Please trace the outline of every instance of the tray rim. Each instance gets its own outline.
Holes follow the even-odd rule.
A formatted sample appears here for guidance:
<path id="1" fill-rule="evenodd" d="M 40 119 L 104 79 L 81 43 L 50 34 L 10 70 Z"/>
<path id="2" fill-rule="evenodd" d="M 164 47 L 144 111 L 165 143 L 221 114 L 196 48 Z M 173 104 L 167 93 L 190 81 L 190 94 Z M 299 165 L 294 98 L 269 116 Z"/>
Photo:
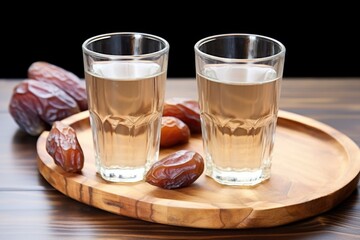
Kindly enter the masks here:
<path id="1" fill-rule="evenodd" d="M 360 170 L 360 151 L 356 143 L 344 134 L 330 126 L 314 119 L 294 113 L 281 110 L 279 112 L 279 116 L 282 120 L 296 122 L 308 127 L 313 128 L 333 138 L 344 150 L 347 154 L 349 161 L 356 161 L 356 165 L 357 171 L 351 171 L 352 175 L 348 174 L 344 174 L 337 185 L 342 185 L 331 188 L 335 191 L 326 195 L 337 195 L 336 199 L 330 208 L 321 211 L 315 214 L 295 219 L 297 220 L 316 215 L 328 210 L 336 205 L 346 198 L 357 186 L 359 180 Z M 205 209 L 214 212 L 213 214 L 219 214 L 219 207 L 213 205 L 208 203 L 199 203 L 192 206 L 189 204 L 184 208 L 184 201 L 173 199 L 171 201 L 171 205 L 167 205 L 165 206 L 171 210 L 180 208 L 186 212 L 190 213 L 195 210 L 200 211 Z M 88 110 L 66 118 L 62 122 L 70 125 L 83 120 L 89 116 Z M 202 224 L 193 226 L 189 223 L 188 225 L 172 223 L 170 222 L 144 218 L 140 216 L 136 218 L 157 223 L 190 227 L 213 228 Z M 78 201 L 78 199 L 70 193 L 57 189 L 55 183 L 45 177 L 40 166 L 42 160 L 40 156 L 38 156 L 39 171 L 52 186 L 56 189 L 68 196 L 73 198 Z M 159 207 L 163 206 L 161 198 L 152 197 L 156 200 L 150 203 Z M 48 132 L 43 132 L 38 140 L 37 148 L 42 147 L 40 139 L 46 138 Z M 74 178 L 81 179 L 81 183 L 88 181 L 93 181 L 95 180 L 85 178 L 87 176 L 79 175 Z M 250 228 L 253 226 L 248 226 L 239 224 L 241 225 L 229 227 L 225 225 L 220 228 Z M 221 210 L 226 210 L 237 209 L 235 204 L 228 204 L 228 207 L 222 207 Z M 309 204 L 320 200 L 325 196 L 321 196 L 307 201 Z M 105 191 L 96 186 L 91 186 L 93 192 Z M 270 207 L 272 208 L 256 209 L 259 211 L 265 211 L 278 209 L 275 207 Z M 110 211 L 94 205 L 90 202 L 80 201 L 89 205 L 108 211 Z M 290 222 L 281 222 L 270 226 L 276 226 L 285 224 Z M 291 204 L 293 205 L 281 206 L 278 208 L 284 208 L 296 205 L 298 204 Z M 116 214 L 135 217 L 131 215 L 114 212 Z M 137 204 L 142 205 L 141 198 Z M 349 192 L 346 196 L 342 192 Z M 126 198 L 126 196 L 122 194 L 121 198 Z M 350 188 L 350 192 L 344 190 Z M 147 201 L 145 204 L 149 204 Z"/>

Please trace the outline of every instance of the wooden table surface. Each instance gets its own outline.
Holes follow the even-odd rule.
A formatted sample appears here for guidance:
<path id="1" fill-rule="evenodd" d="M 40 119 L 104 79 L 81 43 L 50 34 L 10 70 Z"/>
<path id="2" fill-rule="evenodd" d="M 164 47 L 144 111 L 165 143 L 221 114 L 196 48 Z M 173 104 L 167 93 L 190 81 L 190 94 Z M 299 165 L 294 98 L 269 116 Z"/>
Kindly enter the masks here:
<path id="1" fill-rule="evenodd" d="M 62 194 L 49 185 L 38 172 L 36 160 L 36 137 L 31 137 L 20 130 L 8 112 L 8 105 L 14 86 L 21 81 L 1 79 L 0 84 L 0 119 L 1 124 L 0 137 L 0 239 L 143 239 L 315 239 L 360 239 L 360 203 L 359 188 L 348 198 L 335 208 L 323 214 L 298 222 L 274 228 L 260 229 L 230 230 L 217 230 L 186 228 L 157 224 L 129 218 L 113 214 L 78 202 Z M 360 143 L 360 79 L 284 79 L 283 84 L 280 109 L 293 112 L 316 119 L 333 127 L 350 137 L 359 147 Z M 196 98 L 196 82 L 192 79 L 169 79 L 167 83 L 167 97 L 185 97 Z"/>

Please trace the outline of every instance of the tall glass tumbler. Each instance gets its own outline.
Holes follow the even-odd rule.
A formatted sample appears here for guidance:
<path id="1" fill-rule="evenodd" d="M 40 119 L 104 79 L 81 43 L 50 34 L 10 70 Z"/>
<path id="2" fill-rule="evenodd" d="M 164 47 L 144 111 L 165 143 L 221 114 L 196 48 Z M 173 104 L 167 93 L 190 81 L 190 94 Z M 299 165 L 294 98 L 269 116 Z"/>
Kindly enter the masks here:
<path id="1" fill-rule="evenodd" d="M 91 126 L 95 151 L 96 169 L 103 179 L 114 182 L 134 182 L 142 180 L 149 166 L 158 159 L 161 127 L 161 121 L 165 92 L 165 86 L 167 71 L 169 45 L 167 41 L 157 36 L 143 33 L 127 32 L 120 32 L 95 36 L 85 41 L 82 45 L 85 75 Z"/>
<path id="2" fill-rule="evenodd" d="M 249 34 L 224 34 L 204 38 L 195 44 L 196 67 L 199 101 L 201 113 L 202 134 L 206 163 L 206 174 L 221 184 L 230 185 L 241 185 L 250 186 L 255 185 L 269 178 L 270 174 L 279 102 L 285 55 L 285 46 L 277 40 L 264 36 Z"/>

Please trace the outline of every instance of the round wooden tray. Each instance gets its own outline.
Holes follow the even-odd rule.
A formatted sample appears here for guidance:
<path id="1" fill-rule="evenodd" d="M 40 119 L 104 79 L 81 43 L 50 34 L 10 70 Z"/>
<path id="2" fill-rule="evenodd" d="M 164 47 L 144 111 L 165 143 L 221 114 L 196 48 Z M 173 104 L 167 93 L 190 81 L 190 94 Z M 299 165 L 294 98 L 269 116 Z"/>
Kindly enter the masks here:
<path id="1" fill-rule="evenodd" d="M 68 117 L 63 122 L 72 126 L 76 131 L 85 155 L 85 164 L 81 174 L 72 174 L 64 172 L 61 168 L 55 165 L 53 159 L 46 153 L 45 144 L 48 132 L 43 132 L 37 141 L 38 163 L 39 171 L 52 186 L 64 194 L 83 203 L 114 213 L 152 222 L 181 226 L 218 229 L 225 228 L 248 228 L 277 226 L 292 222 L 322 213 L 334 207 L 351 194 L 356 187 L 359 179 L 360 163 L 360 152 L 358 146 L 346 136 L 338 131 L 324 124 L 308 118 L 288 112 L 280 111 L 276 136 L 271 179 L 255 187 L 222 186 L 203 174 L 197 181 L 188 187 L 176 190 L 166 190 L 151 185 L 145 182 L 133 183 L 108 183 L 96 174 L 92 140 L 88 111 Z M 191 149 L 203 154 L 201 136 L 193 136 L 189 144 L 161 151 L 160 158 L 179 149 Z"/>

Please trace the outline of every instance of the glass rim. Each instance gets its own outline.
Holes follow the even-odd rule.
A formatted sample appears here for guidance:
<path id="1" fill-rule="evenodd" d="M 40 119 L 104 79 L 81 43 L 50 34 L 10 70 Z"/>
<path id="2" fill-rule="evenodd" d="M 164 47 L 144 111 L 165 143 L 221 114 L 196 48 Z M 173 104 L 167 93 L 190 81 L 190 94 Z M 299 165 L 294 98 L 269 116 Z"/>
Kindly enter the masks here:
<path id="1" fill-rule="evenodd" d="M 284 45 L 279 41 L 273 38 L 267 36 L 255 34 L 247 33 L 228 33 L 226 34 L 222 34 L 214 35 L 203 38 L 196 42 L 194 46 L 195 52 L 197 54 L 204 57 L 223 62 L 229 62 L 233 63 L 240 62 L 238 63 L 251 62 L 257 62 L 269 60 L 273 59 L 285 54 L 286 49 Z M 220 57 L 206 53 L 200 50 L 199 47 L 208 42 L 217 38 L 221 38 L 229 36 L 253 36 L 259 38 L 265 39 L 275 43 L 280 47 L 280 51 L 277 53 L 269 56 L 258 58 L 248 58 L 250 59 L 242 58 L 232 58 Z"/>
<path id="2" fill-rule="evenodd" d="M 108 33 L 97 35 L 96 35 L 85 40 L 82 45 L 83 53 L 85 53 L 91 55 L 95 57 L 110 59 L 115 60 L 127 59 L 132 58 L 130 59 L 143 58 L 149 58 L 153 57 L 160 56 L 169 51 L 169 44 L 164 38 L 151 34 L 139 32 L 111 32 L 113 33 Z M 96 41 L 106 39 L 116 35 L 128 36 L 135 35 L 139 35 L 144 36 L 150 39 L 153 39 L 164 44 L 164 48 L 161 49 L 157 51 L 149 53 L 137 55 L 116 55 L 101 53 L 88 49 L 88 45 Z"/>

